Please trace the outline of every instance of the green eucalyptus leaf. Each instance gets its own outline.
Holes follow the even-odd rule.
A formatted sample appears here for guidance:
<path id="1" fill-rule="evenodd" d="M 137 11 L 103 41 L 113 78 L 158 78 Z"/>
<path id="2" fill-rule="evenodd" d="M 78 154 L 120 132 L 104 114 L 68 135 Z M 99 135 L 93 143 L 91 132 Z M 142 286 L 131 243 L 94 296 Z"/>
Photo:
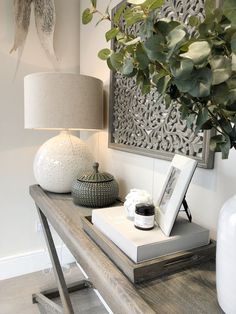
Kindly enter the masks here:
<path id="1" fill-rule="evenodd" d="M 236 25 L 236 1 L 234 0 L 224 0 L 223 7 L 223 12 L 226 17 L 230 20 L 233 25 Z"/>
<path id="2" fill-rule="evenodd" d="M 107 41 L 108 41 L 116 37 L 119 32 L 120 32 L 119 28 L 111 28 L 110 30 L 105 33 L 106 42 Z"/>
<path id="3" fill-rule="evenodd" d="M 164 18 L 166 19 L 161 19 L 156 22 L 154 26 L 157 32 L 158 33 L 162 34 L 165 38 L 172 30 L 181 25 L 182 24 L 178 21 L 172 21 L 168 19 Z"/>
<path id="4" fill-rule="evenodd" d="M 126 55 L 128 55 L 128 54 L 132 57 L 136 56 L 135 55 L 135 50 L 134 45 L 128 45 L 125 47 L 124 48 Z"/>
<path id="5" fill-rule="evenodd" d="M 163 51 L 164 47 L 163 46 L 163 36 L 158 34 L 159 35 L 155 34 L 154 35 L 147 39 L 144 43 L 144 48 L 150 60 L 162 62 L 165 61 L 166 57 L 165 53 Z"/>
<path id="6" fill-rule="evenodd" d="M 86 25 L 87 23 L 88 25 L 89 21 L 90 23 L 93 17 L 93 14 L 90 10 L 89 8 L 88 8 L 84 10 L 82 16 L 82 23 Z"/>
<path id="7" fill-rule="evenodd" d="M 185 96 L 181 96 L 180 99 L 180 103 L 186 107 L 188 108 L 192 108 L 192 107 L 190 99 Z"/>
<path id="8" fill-rule="evenodd" d="M 221 22 L 224 16 L 223 13 L 222 6 L 219 6 L 221 7 L 215 9 L 214 14 L 215 21 L 218 23 L 222 23 Z"/>
<path id="9" fill-rule="evenodd" d="M 197 133 L 201 130 L 203 125 L 207 122 L 209 118 L 208 115 L 208 111 L 206 107 L 204 107 L 199 111 L 196 121 L 196 127 L 195 132 Z"/>
<path id="10" fill-rule="evenodd" d="M 234 123 L 236 122 L 234 120 L 236 116 L 236 112 L 235 110 L 231 111 L 232 110 L 227 110 L 228 108 L 227 109 L 223 109 L 222 111 L 225 117 Z M 235 124 L 234 127 L 235 129 Z"/>
<path id="11" fill-rule="evenodd" d="M 98 57 L 102 60 L 107 60 L 110 56 L 112 52 L 110 49 L 106 48 L 101 50 L 98 52 Z"/>
<path id="12" fill-rule="evenodd" d="M 192 60 L 195 65 L 199 65 L 206 61 L 211 51 L 211 48 L 208 42 L 206 41 L 199 41 L 192 43 L 189 47 L 187 52 L 180 55 L 180 56 L 184 58 L 188 58 Z"/>
<path id="13" fill-rule="evenodd" d="M 94 8 L 96 8 L 97 2 L 97 0 L 91 0 L 91 3 Z"/>
<path id="14" fill-rule="evenodd" d="M 236 32 L 232 35 L 231 40 L 231 48 L 232 52 L 236 54 Z"/>
<path id="15" fill-rule="evenodd" d="M 148 66 L 150 75 L 153 75 L 155 73 L 156 69 L 155 65 L 152 63 L 148 64 Z"/>
<path id="16" fill-rule="evenodd" d="M 171 79 L 171 78 L 168 74 L 167 76 L 163 76 L 163 77 L 159 79 L 156 85 L 157 90 L 160 94 L 164 94 L 166 91 L 168 87 L 169 83 Z"/>
<path id="17" fill-rule="evenodd" d="M 137 69 L 135 68 L 133 68 L 133 70 L 130 74 L 126 74 L 126 77 L 131 78 L 131 77 L 135 77 L 137 74 Z"/>
<path id="18" fill-rule="evenodd" d="M 124 44 L 126 43 L 128 39 L 127 40 L 127 35 L 124 33 L 120 32 L 116 35 L 116 39 L 119 43 Z"/>
<path id="19" fill-rule="evenodd" d="M 126 23 L 128 27 L 133 25 L 144 20 L 145 18 L 144 12 L 141 10 L 134 10 L 134 8 L 129 8 L 125 10 L 123 15 L 125 19 Z"/>
<path id="20" fill-rule="evenodd" d="M 199 25 L 200 23 L 200 21 L 198 17 L 196 16 L 190 16 L 189 20 L 189 24 L 191 27 L 195 27 Z"/>
<path id="21" fill-rule="evenodd" d="M 136 77 L 136 82 L 138 86 L 140 86 L 144 80 L 145 78 L 144 74 L 142 70 L 139 70 Z"/>
<path id="22" fill-rule="evenodd" d="M 143 44 L 139 44 L 137 47 L 136 52 L 136 57 L 139 64 L 139 68 L 142 70 L 146 69 L 149 65 L 150 61 L 142 45 Z"/>
<path id="23" fill-rule="evenodd" d="M 219 143 L 223 143 L 225 138 L 224 137 L 223 135 L 217 134 L 219 135 L 212 136 L 210 140 L 210 149 L 213 151 L 215 151 L 217 147 L 217 146 Z"/>
<path id="24" fill-rule="evenodd" d="M 211 34 L 214 30 L 214 25 L 215 25 L 212 19 L 210 21 L 206 21 L 206 20 L 199 25 L 198 28 L 199 33 L 202 39 L 203 38 L 208 38 L 210 33 Z"/>
<path id="25" fill-rule="evenodd" d="M 108 68 L 112 71 L 115 72 L 116 70 L 112 65 L 110 58 L 110 57 L 106 60 Z"/>
<path id="26" fill-rule="evenodd" d="M 182 43 L 185 38 L 186 34 L 186 33 L 183 29 L 179 28 L 174 28 L 167 36 L 167 44 L 169 49 L 174 49 L 177 45 Z"/>
<path id="27" fill-rule="evenodd" d="M 227 146 L 228 146 L 230 150 L 229 140 L 228 142 L 226 138 L 224 135 L 222 135 L 218 134 L 220 135 L 216 135 L 212 137 L 211 136 L 210 143 L 210 149 L 213 151 L 219 152 L 222 151 L 221 147 L 222 147 L 223 144 L 223 150 L 225 150 L 226 148 L 226 156 L 228 151 L 229 152 L 228 148 L 227 150 Z M 228 144 L 226 147 L 224 147 L 225 143 L 229 143 Z"/>
<path id="28" fill-rule="evenodd" d="M 211 70 L 207 68 L 202 68 L 204 69 L 197 70 L 195 71 L 193 79 L 194 83 L 194 86 L 188 92 L 191 96 L 200 98 L 202 97 L 206 97 L 210 95 L 212 80 L 212 74 Z"/>
<path id="29" fill-rule="evenodd" d="M 205 0 L 204 7 L 205 9 L 205 13 L 206 17 L 210 17 L 208 16 L 212 17 L 213 13 L 216 8 L 216 0 Z"/>
<path id="30" fill-rule="evenodd" d="M 171 97 L 169 96 L 171 95 L 165 94 L 164 99 L 165 104 L 166 108 L 169 108 L 170 104 L 171 106 L 172 101 Z"/>
<path id="31" fill-rule="evenodd" d="M 223 83 L 219 85 L 213 87 L 212 92 L 212 96 L 215 103 L 225 105 L 227 104 L 229 95 L 229 88 L 226 83 Z"/>
<path id="32" fill-rule="evenodd" d="M 145 94 L 143 95 L 150 93 L 151 89 L 151 87 L 148 83 L 146 84 L 142 84 L 141 88 L 142 94 Z"/>
<path id="33" fill-rule="evenodd" d="M 227 81 L 226 83 L 229 89 L 236 89 L 236 76 L 232 77 L 228 80 Z"/>
<path id="34" fill-rule="evenodd" d="M 196 114 L 192 113 L 192 114 L 187 115 L 186 119 L 187 127 L 191 129 L 193 126 L 196 120 Z"/>
<path id="35" fill-rule="evenodd" d="M 171 71 L 174 77 L 181 79 L 181 78 L 185 77 L 185 78 L 189 76 L 191 73 L 193 69 L 194 65 L 192 61 L 193 60 L 187 59 L 183 59 L 180 61 L 176 61 L 170 65 Z"/>
<path id="36" fill-rule="evenodd" d="M 154 24 L 153 18 L 150 16 L 149 15 L 140 27 L 139 33 L 142 40 L 146 40 L 144 39 L 151 37 L 153 33 L 154 27 L 153 22 Z"/>
<path id="37" fill-rule="evenodd" d="M 124 55 L 124 53 L 120 52 L 115 53 L 111 54 L 110 59 L 111 64 L 113 68 L 115 68 L 116 71 L 119 71 L 123 65 Z"/>
<path id="38" fill-rule="evenodd" d="M 236 89 L 231 89 L 229 90 L 228 99 L 228 105 L 230 106 L 236 102 Z"/>
<path id="39" fill-rule="evenodd" d="M 118 25 L 120 21 L 122 15 L 127 5 L 125 2 L 121 4 L 115 13 L 113 17 L 113 23 L 116 25 Z"/>
<path id="40" fill-rule="evenodd" d="M 162 8 L 160 7 L 164 4 L 164 0 L 146 0 L 142 6 L 143 8 L 148 10 L 151 11 L 155 10 L 159 8 Z"/>
<path id="41" fill-rule="evenodd" d="M 134 68 L 133 63 L 133 59 L 129 57 L 127 58 L 125 58 L 123 62 L 123 66 L 120 68 L 120 72 L 125 76 L 128 76 L 133 72 Z"/>
<path id="42" fill-rule="evenodd" d="M 232 131 L 232 126 L 230 121 L 224 117 L 220 119 L 219 122 L 223 131 L 228 134 L 230 134 Z"/>
<path id="43" fill-rule="evenodd" d="M 190 94 L 191 96 L 199 98 L 206 97 L 210 95 L 212 80 L 212 74 L 211 70 L 207 68 L 203 68 L 203 69 L 196 70 L 192 72 L 191 76 L 185 79 L 183 78 L 179 79 L 175 79 L 175 83 L 180 92 L 186 92 Z"/>
<path id="44" fill-rule="evenodd" d="M 225 136 L 225 142 L 221 144 L 220 143 L 220 147 L 222 154 L 222 159 L 228 159 L 230 148 L 231 150 L 231 142 L 229 137 L 227 136 Z"/>
<path id="45" fill-rule="evenodd" d="M 153 75 L 152 80 L 153 84 L 157 85 L 159 80 L 164 77 L 168 75 L 168 73 L 164 70 L 162 70 L 157 73 L 158 74 Z"/>
<path id="46" fill-rule="evenodd" d="M 185 120 L 186 120 L 190 113 L 188 108 L 186 106 L 182 105 L 179 107 L 179 110 L 181 114 L 181 118 Z"/>
<path id="47" fill-rule="evenodd" d="M 159 35 L 154 34 L 154 35 L 147 39 L 144 43 L 144 47 L 148 50 L 153 51 L 158 50 L 158 51 L 162 50 L 163 44 L 163 37 Z"/>
<path id="48" fill-rule="evenodd" d="M 149 79 L 145 76 L 143 76 L 143 80 L 141 81 L 140 82 L 140 86 L 142 93 L 142 94 L 146 94 L 150 92 L 151 88 L 151 84 Z"/>
<path id="49" fill-rule="evenodd" d="M 218 85 L 224 82 L 229 79 L 232 73 L 231 64 L 231 60 L 225 56 L 217 55 L 213 57 L 212 57 L 210 61 L 211 69 L 212 69 L 213 79 L 212 84 L 214 85 Z"/>
<path id="50" fill-rule="evenodd" d="M 191 77 L 187 79 L 183 78 L 175 78 L 174 84 L 175 84 L 180 92 L 186 93 L 190 90 L 194 88 L 194 84 L 195 84 L 194 80 L 192 80 L 192 75 Z"/>

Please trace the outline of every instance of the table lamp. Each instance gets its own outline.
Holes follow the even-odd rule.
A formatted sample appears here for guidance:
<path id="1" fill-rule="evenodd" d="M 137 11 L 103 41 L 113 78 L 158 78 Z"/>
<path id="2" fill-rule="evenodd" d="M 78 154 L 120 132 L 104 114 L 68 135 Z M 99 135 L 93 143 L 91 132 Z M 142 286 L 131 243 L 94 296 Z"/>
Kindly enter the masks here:
<path id="1" fill-rule="evenodd" d="M 34 173 L 36 180 L 42 188 L 48 191 L 58 193 L 66 193 L 71 191 L 72 183 L 80 172 L 91 168 L 93 158 L 86 144 L 80 139 L 70 133 L 70 130 L 98 130 L 103 128 L 103 85 L 101 80 L 92 77 L 70 73 L 51 73 L 36 73 L 28 75 L 24 79 L 24 100 L 25 128 L 32 129 L 60 130 L 60 133 L 46 142 L 41 146 L 36 154 L 34 162 Z"/>

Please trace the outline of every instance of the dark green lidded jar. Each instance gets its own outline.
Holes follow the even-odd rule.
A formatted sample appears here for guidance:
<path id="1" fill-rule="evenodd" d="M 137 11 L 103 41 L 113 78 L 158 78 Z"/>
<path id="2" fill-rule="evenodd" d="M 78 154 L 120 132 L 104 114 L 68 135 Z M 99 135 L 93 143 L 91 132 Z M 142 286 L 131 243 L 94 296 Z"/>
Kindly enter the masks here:
<path id="1" fill-rule="evenodd" d="M 99 163 L 95 162 L 93 166 L 93 172 L 83 174 L 77 180 L 73 182 L 72 187 L 72 192 L 73 200 L 76 205 L 80 205 L 93 208 L 98 207 L 105 207 L 115 203 L 118 197 L 119 191 L 118 183 L 117 183 L 112 175 L 108 173 L 104 172 L 98 172 Z"/>

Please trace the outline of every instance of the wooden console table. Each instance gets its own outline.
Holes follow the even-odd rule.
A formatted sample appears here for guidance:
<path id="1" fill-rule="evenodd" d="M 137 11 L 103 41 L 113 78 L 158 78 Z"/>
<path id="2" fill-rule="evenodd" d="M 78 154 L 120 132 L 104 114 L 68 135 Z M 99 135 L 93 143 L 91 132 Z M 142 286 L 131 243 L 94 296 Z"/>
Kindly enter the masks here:
<path id="1" fill-rule="evenodd" d="M 51 257 L 63 307 L 63 311 L 57 306 L 54 313 L 59 313 L 72 314 L 73 312 L 62 272 L 47 222 L 48 220 L 63 240 L 75 258 L 89 276 L 90 281 L 85 281 L 81 285 L 88 286 L 91 281 L 104 298 L 107 303 L 115 314 L 150 314 L 154 313 L 165 314 L 212 314 L 223 313 L 217 304 L 215 285 L 215 265 L 213 261 L 189 268 L 184 269 L 174 274 L 162 277 L 152 281 L 136 285 L 132 284 L 125 276 L 88 236 L 83 230 L 80 217 L 91 215 L 91 209 L 76 206 L 73 204 L 71 195 L 67 194 L 57 194 L 46 192 L 36 185 L 30 187 L 30 194 L 34 200 L 43 224 L 47 243 Z M 42 295 L 34 295 L 35 302 L 47 302 L 46 298 Z"/>

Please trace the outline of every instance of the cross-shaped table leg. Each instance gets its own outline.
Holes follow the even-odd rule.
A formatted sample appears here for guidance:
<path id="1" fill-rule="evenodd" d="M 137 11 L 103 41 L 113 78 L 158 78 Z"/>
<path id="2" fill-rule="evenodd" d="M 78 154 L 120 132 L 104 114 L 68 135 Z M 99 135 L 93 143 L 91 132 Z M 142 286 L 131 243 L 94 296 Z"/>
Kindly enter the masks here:
<path id="1" fill-rule="evenodd" d="M 69 293 L 62 270 L 58 256 L 56 250 L 50 228 L 47 219 L 43 213 L 37 205 L 36 205 L 40 219 L 47 246 L 52 264 L 55 277 L 57 282 L 58 288 L 59 293 L 62 304 L 62 308 L 58 305 L 49 299 L 49 295 L 50 296 L 58 294 L 58 292 L 43 293 L 35 294 L 33 296 L 33 303 L 39 303 L 46 308 L 50 309 L 52 313 L 74 314 L 73 308 L 70 300 Z M 69 290 L 73 291 L 85 288 L 91 287 L 93 285 L 88 281 L 84 280 L 77 283 L 74 287 L 70 287 Z"/>

